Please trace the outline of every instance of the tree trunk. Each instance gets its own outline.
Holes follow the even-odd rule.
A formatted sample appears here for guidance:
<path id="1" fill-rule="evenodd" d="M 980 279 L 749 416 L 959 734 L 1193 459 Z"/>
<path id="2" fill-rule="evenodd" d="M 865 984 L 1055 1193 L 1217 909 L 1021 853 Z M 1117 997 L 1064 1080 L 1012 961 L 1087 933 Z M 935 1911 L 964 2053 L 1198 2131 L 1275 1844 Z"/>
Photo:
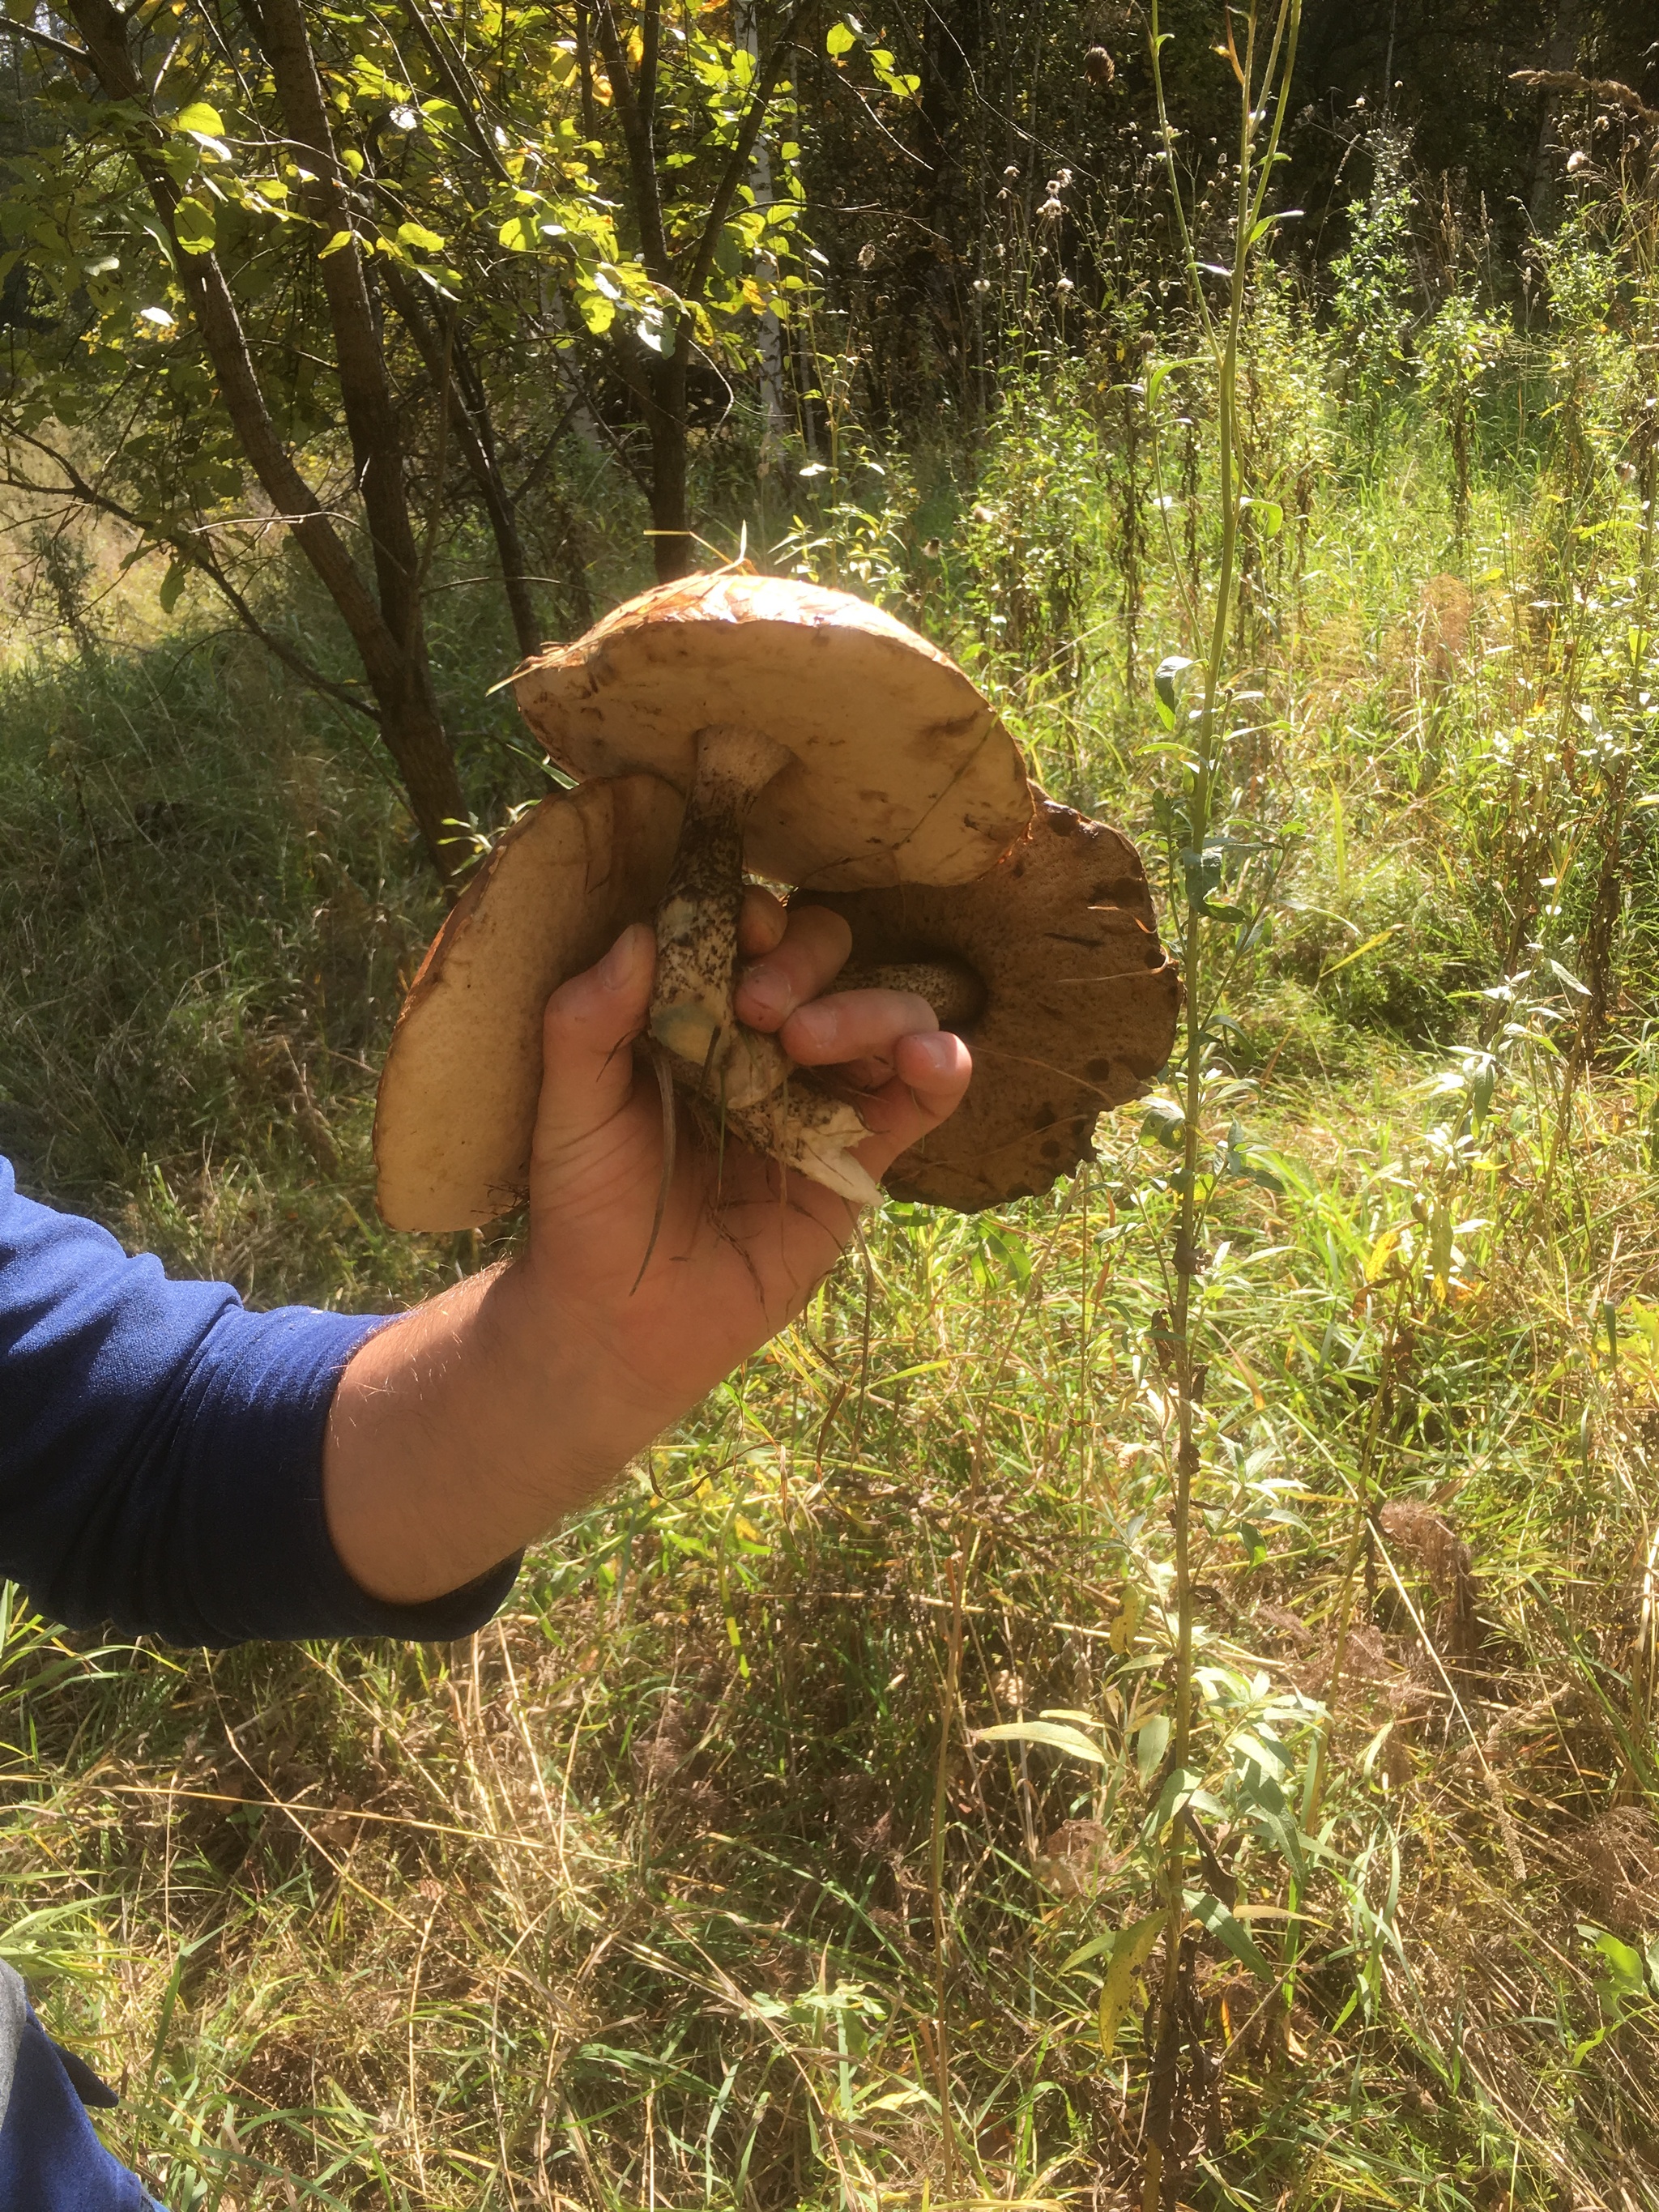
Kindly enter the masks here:
<path id="1" fill-rule="evenodd" d="M 688 453 L 687 401 L 688 333 L 681 330 L 673 354 L 655 359 L 647 373 L 647 423 L 651 441 L 651 502 L 656 577 L 659 582 L 672 581 L 688 574 L 692 565 L 692 544 L 687 506 Z"/>
<path id="2" fill-rule="evenodd" d="M 321 264 L 340 343 L 342 386 L 375 555 L 379 595 L 369 588 L 330 516 L 303 476 L 269 410 L 234 299 L 216 252 L 186 252 L 179 243 L 173 219 L 181 193 L 159 155 L 137 152 L 139 173 L 172 240 L 175 269 L 240 444 L 264 491 L 323 584 L 353 639 L 377 708 L 382 737 L 399 770 L 422 840 L 441 878 L 453 883 L 465 849 L 456 832 L 467 816 L 453 752 L 433 696 L 419 620 L 418 573 L 383 361 L 356 244 Z M 131 52 L 131 21 L 106 0 L 68 0 L 105 97 L 142 108 L 149 96 Z M 362 302 L 347 298 L 348 260 L 356 274 Z M 319 159 L 331 161 L 332 147 L 325 121 Z M 316 84 L 315 66 L 307 46 L 301 61 Z M 341 331 L 337 294 L 348 314 L 349 334 Z M 375 407 L 374 370 L 387 403 Z M 364 337 L 372 342 L 374 361 L 365 358 Z M 331 172 L 334 190 L 341 189 L 337 164 Z"/>
<path id="3" fill-rule="evenodd" d="M 388 745 L 398 760 L 434 860 L 447 879 L 455 872 L 466 812 L 432 685 L 422 605 L 424 570 L 410 514 L 406 469 L 397 406 L 386 368 L 381 323 L 370 295 L 366 260 L 355 235 L 350 201 L 300 0 L 248 0 L 249 12 L 265 52 L 285 123 L 307 167 L 316 166 L 301 194 L 307 210 L 328 237 L 351 233 L 349 244 L 320 258 L 320 275 L 336 341 L 341 396 L 353 450 L 354 471 L 370 533 L 380 608 L 398 651 L 395 664 L 380 676 L 369 670 Z"/>

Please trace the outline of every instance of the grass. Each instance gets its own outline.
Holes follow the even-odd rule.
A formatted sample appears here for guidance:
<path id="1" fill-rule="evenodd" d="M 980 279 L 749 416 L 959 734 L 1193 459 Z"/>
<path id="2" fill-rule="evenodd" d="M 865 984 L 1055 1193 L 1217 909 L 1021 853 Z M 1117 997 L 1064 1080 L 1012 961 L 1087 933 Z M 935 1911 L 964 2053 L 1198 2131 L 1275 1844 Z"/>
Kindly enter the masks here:
<path id="1" fill-rule="evenodd" d="M 1145 1999 L 1164 1967 L 1126 1939 L 1158 1906 L 1153 1836 L 1170 1711 L 1170 1118 L 1127 1110 L 1103 1125 L 1097 1163 L 1049 1196 L 969 1219 L 893 1206 L 805 1317 L 530 1562 L 500 1623 L 465 1647 L 252 1647 L 211 1657 L 59 1637 L 15 1601 L 4 1625 L 6 1936 L 47 2020 L 124 2089 L 106 2132 L 172 2208 L 860 2207 L 971 2202 L 1127 2204 L 1146 2128 Z M 1344 474 L 1335 410 L 1297 430 L 1325 442 L 1304 523 L 1257 547 L 1228 760 L 1235 807 L 1285 859 L 1263 928 L 1232 953 L 1228 1047 L 1208 1086 L 1221 1163 L 1194 1297 L 1208 1352 L 1194 1520 L 1200 1794 L 1188 1836 L 1200 1924 L 1176 1965 L 1187 2046 L 1173 2119 L 1194 2206 L 1659 2207 L 1659 1825 L 1656 1825 L 1659 1121 L 1648 798 L 1658 691 L 1632 499 L 1609 461 L 1563 521 L 1559 450 L 1510 442 L 1501 386 L 1489 406 L 1469 542 L 1456 542 L 1436 421 L 1396 410 L 1382 464 Z M 374 1073 L 399 986 L 436 914 L 398 810 L 371 763 L 239 645 L 190 650 L 191 637 L 18 659 L 1 681 L 0 1127 L 28 1186 L 253 1296 L 374 1307 L 418 1297 L 475 1255 L 377 1226 L 367 1155 Z M 1056 371 L 926 551 L 881 572 L 993 683 L 1053 788 L 1125 822 L 1163 865 L 1145 660 L 1182 643 L 1181 520 L 1146 553 L 1133 687 L 1113 547 L 1116 449 L 1086 440 Z M 1305 350 L 1253 363 L 1264 422 L 1322 382 Z M 534 787 L 493 724 L 468 763 L 485 805 Z M 455 634 L 445 672 L 458 697 L 494 679 Z M 1015 501 L 1033 568 L 1013 575 L 997 513 Z M 874 516 L 863 541 L 904 548 L 902 518 Z"/>

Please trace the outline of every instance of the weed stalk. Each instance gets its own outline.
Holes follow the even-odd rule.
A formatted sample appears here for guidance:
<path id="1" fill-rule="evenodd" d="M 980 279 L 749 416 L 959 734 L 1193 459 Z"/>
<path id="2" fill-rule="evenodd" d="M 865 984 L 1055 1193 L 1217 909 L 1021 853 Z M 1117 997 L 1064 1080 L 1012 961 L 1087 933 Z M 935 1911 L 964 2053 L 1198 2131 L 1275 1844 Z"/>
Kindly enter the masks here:
<path id="1" fill-rule="evenodd" d="M 1158 1840 L 1166 1919 L 1163 1978 L 1157 2008 L 1141 2212 L 1174 2212 L 1180 2197 L 1180 2160 L 1170 2155 L 1180 2050 L 1180 1978 L 1186 1919 L 1187 1848 L 1181 1819 L 1192 1740 L 1194 1605 L 1191 1546 L 1192 1492 L 1200 1462 L 1197 1430 L 1206 1371 L 1194 1348 L 1194 1286 L 1201 1269 L 1200 1175 L 1205 1075 L 1212 1036 L 1205 967 L 1209 897 L 1223 854 L 1214 842 L 1221 740 L 1218 728 L 1235 600 L 1241 515 L 1237 413 L 1239 355 L 1252 251 L 1272 222 L 1262 213 L 1288 105 L 1300 19 L 1300 0 L 1278 0 L 1258 83 L 1261 9 L 1255 0 L 1244 14 L 1244 52 L 1239 57 L 1231 12 L 1224 18 L 1227 50 L 1239 87 L 1240 111 L 1234 246 L 1225 320 L 1218 325 L 1204 298 L 1195 245 L 1182 198 L 1162 68 L 1163 32 L 1158 0 L 1151 0 L 1150 50 L 1160 132 L 1192 296 L 1215 363 L 1220 549 L 1200 707 L 1187 727 L 1193 750 L 1183 764 L 1185 787 L 1176 820 L 1184 899 L 1180 927 L 1186 998 L 1181 1060 L 1183 1136 L 1175 1249 L 1171 1330 L 1176 1422 L 1173 1530 L 1176 1632 L 1173 1718 Z"/>

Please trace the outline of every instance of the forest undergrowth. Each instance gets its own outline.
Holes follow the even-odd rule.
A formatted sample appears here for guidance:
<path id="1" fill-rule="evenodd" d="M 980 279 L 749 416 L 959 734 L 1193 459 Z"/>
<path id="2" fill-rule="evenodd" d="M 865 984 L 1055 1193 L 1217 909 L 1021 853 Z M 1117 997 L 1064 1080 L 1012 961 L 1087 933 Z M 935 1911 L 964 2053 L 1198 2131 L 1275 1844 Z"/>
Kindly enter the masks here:
<path id="1" fill-rule="evenodd" d="M 892 1204 L 804 1316 L 580 1521 L 533 1553 L 499 1624 L 462 1647 L 252 1647 L 209 1656 L 60 1635 L 14 1595 L 3 1619 L 5 1954 L 25 1971 L 46 2020 L 123 2090 L 106 2133 L 173 2210 L 1130 2204 L 1148 2120 L 1147 1991 L 1164 1981 L 1153 1833 L 1172 1729 L 1170 1249 L 1182 1106 L 1166 1091 L 1103 1121 L 1097 1162 L 1048 1196 L 969 1218 Z M 1460 325 L 1412 390 L 1387 349 L 1342 375 L 1287 291 L 1256 298 L 1240 416 L 1249 507 L 1223 752 L 1230 830 L 1201 889 L 1223 947 L 1220 1043 L 1206 1065 L 1204 1341 L 1194 1528 L 1196 1791 L 1186 1802 L 1195 1934 L 1174 1966 L 1184 2055 L 1167 2118 L 1191 2205 L 1659 2208 L 1659 958 L 1653 834 L 1659 811 L 1650 362 L 1608 304 L 1630 287 L 1582 237 L 1579 306 L 1526 345 Z M 401 988 L 440 912 L 394 793 L 316 700 L 183 607 L 159 632 L 81 572 L 63 597 L 83 629 L 67 649 L 21 641 L 0 680 L 0 1135 L 29 1192 L 91 1211 L 176 1268 L 225 1273 L 252 1297 L 378 1310 L 420 1297 L 495 1246 L 392 1236 L 375 1219 L 368 1147 L 375 1073 Z M 843 440 L 769 561 L 879 596 L 959 653 L 998 697 L 1049 788 L 1135 834 L 1173 914 L 1167 763 L 1204 563 L 1212 402 L 1201 371 L 1105 337 L 1020 371 L 974 461 Z M 545 787 L 499 697 L 511 645 L 469 624 L 462 595 L 434 653 L 461 717 L 482 820 Z M 617 594 L 641 556 L 613 529 Z"/>

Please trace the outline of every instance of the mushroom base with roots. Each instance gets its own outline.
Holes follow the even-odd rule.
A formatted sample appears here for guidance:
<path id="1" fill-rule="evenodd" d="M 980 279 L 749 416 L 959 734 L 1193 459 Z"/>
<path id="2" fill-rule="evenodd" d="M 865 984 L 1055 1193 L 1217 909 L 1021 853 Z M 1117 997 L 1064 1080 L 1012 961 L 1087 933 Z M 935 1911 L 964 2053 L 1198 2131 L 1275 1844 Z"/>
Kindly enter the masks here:
<path id="1" fill-rule="evenodd" d="M 715 724 L 696 734 L 695 771 L 666 888 L 656 910 L 657 965 L 649 1017 L 650 1033 L 674 1084 L 703 1107 L 720 1133 L 729 1130 L 752 1148 L 859 1204 L 878 1200 L 878 1187 L 850 1153 L 869 1132 L 854 1108 L 800 1078 L 775 1038 L 740 1025 L 735 1015 L 738 920 L 744 892 L 743 848 L 748 815 L 757 796 L 793 756 L 760 732 Z"/>

